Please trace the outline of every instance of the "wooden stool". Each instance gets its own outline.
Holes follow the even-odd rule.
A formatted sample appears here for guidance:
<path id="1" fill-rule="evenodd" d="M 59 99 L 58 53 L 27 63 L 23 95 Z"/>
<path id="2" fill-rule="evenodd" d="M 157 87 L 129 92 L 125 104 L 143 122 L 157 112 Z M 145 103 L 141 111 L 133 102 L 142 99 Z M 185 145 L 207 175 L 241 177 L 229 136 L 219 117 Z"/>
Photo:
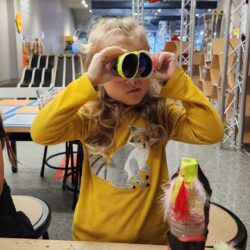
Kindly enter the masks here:
<path id="1" fill-rule="evenodd" d="M 241 221 L 237 216 L 227 209 L 215 203 L 211 203 L 210 206 L 209 220 L 208 229 L 209 230 L 208 237 L 206 243 L 206 247 L 212 247 L 215 243 L 220 241 L 227 242 L 231 247 L 242 249 L 246 249 L 247 243 L 247 231 L 244 225 Z"/>
<path id="2" fill-rule="evenodd" d="M 38 198 L 33 196 L 19 195 L 12 195 L 12 197 L 15 207 L 17 211 L 22 211 L 28 217 L 32 224 L 36 234 L 34 238 L 38 238 L 42 237 L 44 239 L 49 239 L 48 231 L 47 230 L 50 224 L 51 218 L 51 211 L 49 205 L 42 200 Z"/>

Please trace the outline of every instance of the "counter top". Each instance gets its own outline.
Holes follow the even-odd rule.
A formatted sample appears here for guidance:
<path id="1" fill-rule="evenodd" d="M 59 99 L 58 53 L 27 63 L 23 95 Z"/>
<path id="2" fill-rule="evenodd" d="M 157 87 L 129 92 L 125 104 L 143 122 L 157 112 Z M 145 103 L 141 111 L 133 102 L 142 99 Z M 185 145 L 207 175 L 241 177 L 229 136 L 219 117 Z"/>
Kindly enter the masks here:
<path id="1" fill-rule="evenodd" d="M 76 241 L 72 241 L 50 240 L 45 240 L 39 239 L 35 240 L 27 239 L 20 239 L 0 238 L 0 248 L 4 250 L 61 250 L 167 250 L 167 246 L 161 245 L 162 246 L 152 245 L 135 244 L 117 243 L 84 242 Z"/>
<path id="2" fill-rule="evenodd" d="M 110 243 L 92 242 L 76 241 L 54 240 L 30 239 L 20 239 L 0 238 L 0 249 L 7 250 L 65 250 L 167 250 L 167 246 L 163 245 L 154 245 L 138 244 L 116 243 Z"/>

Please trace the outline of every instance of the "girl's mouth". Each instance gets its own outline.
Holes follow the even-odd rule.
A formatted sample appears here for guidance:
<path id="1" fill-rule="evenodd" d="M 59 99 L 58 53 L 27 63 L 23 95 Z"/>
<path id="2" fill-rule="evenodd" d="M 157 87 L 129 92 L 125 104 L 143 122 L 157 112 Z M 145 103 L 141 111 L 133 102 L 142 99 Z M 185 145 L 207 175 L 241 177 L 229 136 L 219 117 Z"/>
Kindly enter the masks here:
<path id="1" fill-rule="evenodd" d="M 137 88 L 127 91 L 127 93 L 135 93 L 140 92 L 141 89 L 140 88 Z"/>

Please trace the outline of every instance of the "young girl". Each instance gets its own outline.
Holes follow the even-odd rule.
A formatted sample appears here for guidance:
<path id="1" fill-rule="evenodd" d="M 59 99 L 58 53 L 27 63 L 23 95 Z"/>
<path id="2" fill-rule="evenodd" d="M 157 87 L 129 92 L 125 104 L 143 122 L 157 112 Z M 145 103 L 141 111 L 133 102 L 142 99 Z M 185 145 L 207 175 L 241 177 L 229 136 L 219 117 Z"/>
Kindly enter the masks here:
<path id="1" fill-rule="evenodd" d="M 114 64 L 118 56 L 126 52 L 137 51 L 149 51 L 149 47 L 144 30 L 131 18 L 101 20 L 96 24 L 89 36 L 88 49 L 85 61 L 85 73 L 78 79 L 73 82 L 39 113 L 34 122 L 31 129 L 31 134 L 34 141 L 40 144 L 49 145 L 77 139 L 81 141 L 84 147 L 84 156 L 83 171 L 79 199 L 75 210 L 73 222 L 73 236 L 74 240 L 159 244 L 166 243 L 167 224 L 163 219 L 162 204 L 158 201 L 162 194 L 161 184 L 169 179 L 166 159 L 165 148 L 168 141 L 173 140 L 196 144 L 211 144 L 220 141 L 223 135 L 223 126 L 216 112 L 207 99 L 191 80 L 177 64 L 175 56 L 171 53 L 166 52 L 148 53 L 158 65 L 150 79 L 140 78 L 128 80 L 120 77 L 113 73 Z M 164 82 L 160 95 L 156 94 L 152 85 L 156 81 Z M 182 107 L 174 102 L 166 102 L 166 98 L 182 101 Z"/>
<path id="2" fill-rule="evenodd" d="M 35 233 L 31 223 L 26 215 L 22 211 L 17 212 L 16 210 L 11 196 L 10 189 L 6 182 L 4 178 L 4 171 L 3 150 L 6 145 L 9 160 L 12 165 L 16 165 L 17 163 L 16 157 L 11 149 L 7 134 L 5 132 L 3 126 L 2 118 L 0 112 L 0 237 L 19 238 L 33 238 L 35 235 Z"/>

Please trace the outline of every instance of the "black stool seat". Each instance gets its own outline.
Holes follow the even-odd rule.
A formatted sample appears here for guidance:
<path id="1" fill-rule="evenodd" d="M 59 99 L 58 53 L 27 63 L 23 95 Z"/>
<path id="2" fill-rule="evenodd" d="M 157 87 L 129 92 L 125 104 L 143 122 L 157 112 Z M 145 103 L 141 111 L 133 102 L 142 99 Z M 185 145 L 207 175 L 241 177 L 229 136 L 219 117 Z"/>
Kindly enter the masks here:
<path id="1" fill-rule="evenodd" d="M 29 219 L 36 233 L 35 238 L 39 238 L 41 237 L 44 239 L 49 239 L 48 230 L 51 220 L 51 211 L 49 205 L 45 202 L 37 197 L 25 195 L 12 195 L 12 197 L 15 207 L 17 211 L 22 211 Z"/>
<path id="2" fill-rule="evenodd" d="M 215 203 L 211 203 L 210 207 L 209 218 L 208 231 L 209 229 L 208 237 L 206 243 L 206 247 L 213 248 L 213 245 L 217 242 L 227 242 L 231 247 L 239 249 L 245 250 L 247 246 L 247 231 L 245 226 L 239 218 L 233 213 L 224 207 L 220 205 Z"/>

